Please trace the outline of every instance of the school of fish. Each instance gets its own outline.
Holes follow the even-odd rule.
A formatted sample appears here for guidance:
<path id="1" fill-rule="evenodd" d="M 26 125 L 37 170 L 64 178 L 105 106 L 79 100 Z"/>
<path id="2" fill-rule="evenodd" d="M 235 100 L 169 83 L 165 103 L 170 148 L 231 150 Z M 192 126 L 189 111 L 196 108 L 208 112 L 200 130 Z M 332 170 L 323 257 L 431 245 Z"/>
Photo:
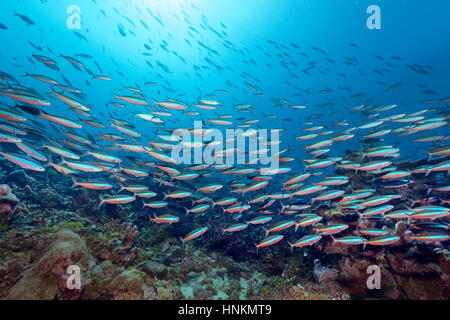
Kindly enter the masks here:
<path id="1" fill-rule="evenodd" d="M 151 40 L 142 44 L 147 65 L 152 78 L 126 85 L 128 75 L 118 70 L 104 70 L 99 60 L 87 53 L 57 54 L 48 47 L 29 41 L 35 53 L 24 58 L 30 62 L 23 75 L 20 67 L 15 75 L 0 71 L 0 156 L 15 166 L 43 174 L 51 168 L 73 182 L 73 187 L 98 190 L 99 210 L 106 204 L 119 205 L 137 203 L 149 213 L 149 223 L 167 224 L 182 223 L 186 215 L 217 216 L 228 223 L 221 236 L 244 232 L 250 228 L 259 228 L 259 237 L 254 239 L 256 252 L 281 242 L 290 249 L 312 245 L 330 236 L 336 244 L 360 246 L 389 246 L 401 240 L 392 227 L 392 221 L 405 221 L 412 240 L 427 243 L 443 243 L 449 240 L 450 198 L 444 197 L 450 190 L 450 146 L 448 142 L 449 97 L 417 102 L 425 107 L 412 108 L 410 113 L 398 112 L 400 92 L 385 104 L 376 103 L 365 94 L 337 84 L 317 90 L 296 85 L 296 80 L 316 73 L 334 76 L 341 80 L 353 77 L 335 66 L 339 63 L 323 49 L 298 43 L 287 44 L 269 40 L 270 52 L 259 46 L 259 51 L 279 63 L 290 74 L 283 84 L 295 92 L 290 99 L 265 93 L 260 80 L 249 72 L 218 63 L 220 50 L 198 40 L 199 27 L 221 39 L 222 50 L 240 53 L 246 66 L 271 70 L 276 66 L 259 62 L 249 54 L 249 48 L 241 48 L 229 39 L 224 24 L 216 31 L 203 13 L 199 26 L 194 24 L 180 2 L 183 18 L 189 25 L 185 41 L 190 48 L 195 44 L 205 56 L 206 66 L 194 66 L 192 76 L 202 79 L 202 72 L 230 70 L 241 73 L 247 101 L 231 103 L 230 99 L 241 87 L 227 79 L 223 86 L 208 94 L 198 87 L 198 100 L 185 99 L 165 78 L 173 69 L 157 59 L 151 50 L 156 46 L 185 63 L 189 60 L 171 49 L 170 35 L 158 45 Z M 246 139 L 254 139 L 259 128 L 278 130 L 281 138 L 261 144 L 258 153 L 264 153 L 274 145 L 281 146 L 276 156 L 280 167 L 263 175 L 259 163 L 231 164 L 176 164 L 170 153 L 180 143 L 193 149 L 214 146 L 215 141 L 194 142 L 194 135 L 208 136 L 211 129 L 224 129 L 241 128 Z M 345 58 L 344 66 L 362 77 L 370 72 L 382 76 L 399 67 L 421 75 L 432 75 L 433 67 L 406 63 L 402 57 L 373 55 L 380 68 L 369 70 L 358 64 L 357 56 Z M 376 227 L 366 228 L 333 222 L 316 211 L 321 205 L 358 216 L 360 221 L 376 221 Z M 116 26 L 121 38 L 150 29 L 146 20 L 123 16 L 123 21 Z M 88 99 L 100 81 L 114 82 L 115 88 L 106 95 L 105 110 Z M 309 109 L 320 108 L 325 110 L 334 106 L 333 94 L 344 96 L 339 112 L 304 115 Z M 207 222 L 181 239 L 183 243 L 207 236 L 210 227 Z M 421 184 L 423 197 L 419 199 L 404 198 L 404 190 L 415 186 L 426 177 L 433 179 Z M 355 174 L 368 177 L 373 181 L 371 188 L 354 189 L 350 177 Z M 190 123 L 191 141 L 186 141 L 173 133 L 179 123 Z M 406 147 L 415 150 L 416 159 L 408 158 L 409 167 L 398 167 L 398 158 Z M 380 80 L 376 83 L 388 93 L 398 90 L 404 83 L 388 84 Z M 238 152 L 237 146 L 217 153 L 215 159 L 223 159 Z M 326 102 L 317 105 L 308 104 L 308 96 L 326 96 Z M 147 9 L 154 23 L 164 27 L 163 17 Z M 36 24 L 32 19 L 17 12 L 16 16 L 31 28 Z M 285 128 L 287 122 L 296 123 L 296 135 L 292 138 Z M 258 105 L 274 104 L 272 114 L 260 112 Z M 85 84 L 70 81 L 72 71 L 85 78 Z M 158 208 L 173 207 L 173 214 L 158 214 Z M 193 121 L 201 121 L 204 129 L 194 132 Z M 434 95 L 433 90 L 420 83 L 423 94 Z M 89 41 L 81 32 L 73 31 L 79 41 Z M 359 45 L 350 42 L 349 46 L 358 55 Z M 283 231 L 296 230 L 287 240 Z M 425 165 L 414 165 L 423 158 L 430 162 Z M 0 22 L 0 32 L 6 32 L 8 27 Z M 34 73 L 47 67 L 48 73 Z M 302 67 L 297 57 L 305 59 Z M 428 148 L 426 153 L 422 151 L 424 143 Z M 100 9 L 100 14 L 107 17 L 107 13 Z M 91 70 L 92 62 L 98 70 Z"/>

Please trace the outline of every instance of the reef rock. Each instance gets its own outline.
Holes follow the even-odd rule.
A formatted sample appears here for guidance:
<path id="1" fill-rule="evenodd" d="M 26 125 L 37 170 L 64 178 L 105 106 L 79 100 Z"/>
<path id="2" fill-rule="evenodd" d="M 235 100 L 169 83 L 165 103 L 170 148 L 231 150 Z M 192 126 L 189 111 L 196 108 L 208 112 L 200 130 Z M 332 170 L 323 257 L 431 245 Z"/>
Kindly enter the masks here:
<path id="1" fill-rule="evenodd" d="M 57 191 L 52 188 L 48 187 L 48 188 L 41 189 L 39 190 L 35 199 L 42 207 L 47 208 L 61 207 L 63 205 L 64 201 L 62 197 Z"/>
<path id="2" fill-rule="evenodd" d="M 3 184 L 1 185 L 0 186 L 0 219 L 2 218 L 11 216 L 15 211 L 16 207 L 19 202 L 18 198 L 12 193 L 11 189 L 8 185 L 4 184 Z"/>
<path id="3" fill-rule="evenodd" d="M 317 281 L 319 284 L 323 282 L 332 281 L 334 281 L 337 277 L 337 270 L 332 269 L 325 266 L 322 266 L 319 260 L 317 258 L 314 262 L 314 276 Z"/>
<path id="4" fill-rule="evenodd" d="M 143 265 L 142 269 L 148 274 L 153 277 L 155 277 L 158 279 L 164 279 L 167 275 L 168 271 L 166 266 L 163 264 L 158 262 L 152 261 L 148 261 Z"/>
<path id="5" fill-rule="evenodd" d="M 450 287 L 449 277 L 443 272 L 442 268 L 439 264 L 430 262 L 426 263 L 415 260 L 407 257 L 406 253 L 396 252 L 385 252 L 381 251 L 375 256 L 368 255 L 365 257 L 344 257 L 338 261 L 339 270 L 338 277 L 338 281 L 355 297 L 367 297 L 387 299 L 434 299 L 448 299 L 448 295 Z M 367 269 L 372 265 L 377 265 L 380 269 L 380 288 L 369 289 L 366 282 L 371 274 Z"/>
<path id="6" fill-rule="evenodd" d="M 121 245 L 112 249 L 110 257 L 113 262 L 122 266 L 126 266 L 130 264 L 134 261 L 137 256 L 138 252 L 136 247 L 133 248 L 133 243 L 135 239 L 139 234 L 136 226 L 129 224 L 126 229 L 122 237 Z M 103 257 L 108 257 L 108 254 L 103 253 Z"/>
<path id="7" fill-rule="evenodd" d="M 17 299 L 34 300 L 43 300 L 59 298 L 67 299 L 78 298 L 86 284 L 86 277 L 89 266 L 93 264 L 93 258 L 88 252 L 86 245 L 79 235 L 69 230 L 64 230 L 59 232 L 48 250 L 31 268 L 24 272 L 23 277 L 10 289 L 6 299 L 17 300 Z M 67 281 L 68 275 L 66 271 L 69 265 L 77 265 L 81 270 L 81 280 L 82 286 L 80 290 L 67 288 Z"/>
<path id="8" fill-rule="evenodd" d="M 144 277 L 143 273 L 136 269 L 129 269 L 127 270 L 122 267 L 117 267 L 110 260 L 106 260 L 94 268 L 91 275 L 92 281 L 86 288 L 81 298 L 84 299 L 103 299 L 126 300 L 135 300 L 142 299 L 145 290 L 144 283 Z"/>

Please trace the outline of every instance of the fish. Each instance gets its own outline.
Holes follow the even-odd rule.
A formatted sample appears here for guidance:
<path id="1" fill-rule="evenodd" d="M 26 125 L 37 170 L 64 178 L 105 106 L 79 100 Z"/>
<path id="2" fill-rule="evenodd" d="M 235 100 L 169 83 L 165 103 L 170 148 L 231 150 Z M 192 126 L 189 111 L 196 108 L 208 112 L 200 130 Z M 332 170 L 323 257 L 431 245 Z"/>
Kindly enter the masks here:
<path id="1" fill-rule="evenodd" d="M 246 223 L 237 223 L 239 224 L 230 225 L 232 226 L 223 229 L 223 233 L 235 232 L 243 230 L 247 228 L 248 226 L 248 224 Z"/>
<path id="2" fill-rule="evenodd" d="M 26 157 L 16 154 L 1 152 L 0 151 L 0 155 L 4 158 L 21 167 L 22 168 L 26 169 L 40 172 L 44 172 L 46 170 L 43 166 L 36 162 Z"/>
<path id="3" fill-rule="evenodd" d="M 103 182 L 97 181 L 77 181 L 73 176 L 72 178 L 73 184 L 71 188 L 74 188 L 80 186 L 84 188 L 96 190 L 104 190 L 111 189 L 113 186 L 111 184 Z"/>
<path id="4" fill-rule="evenodd" d="M 160 223 L 166 223 L 170 224 L 179 222 L 180 220 L 181 219 L 177 216 L 169 214 L 166 214 L 158 216 L 154 215 L 152 219 L 151 217 L 150 220 L 151 222 Z"/>
<path id="5" fill-rule="evenodd" d="M 450 239 L 450 235 L 449 234 L 433 232 L 429 232 L 427 233 L 423 233 L 411 236 L 412 239 L 415 240 L 426 242 L 442 242 L 446 241 Z"/>
<path id="6" fill-rule="evenodd" d="M 295 225 L 296 225 L 296 222 L 292 220 L 284 220 L 279 222 L 274 225 L 269 229 L 265 230 L 266 234 L 266 237 L 270 232 L 274 232 L 283 230 Z"/>
<path id="7" fill-rule="evenodd" d="M 188 234 L 183 238 L 181 238 L 184 247 L 185 242 L 190 241 L 201 236 L 202 235 L 207 231 L 210 229 L 207 227 L 202 227 L 197 229 L 196 229 L 191 232 Z"/>
<path id="8" fill-rule="evenodd" d="M 268 237 L 263 240 L 258 244 L 255 243 L 255 244 L 257 251 L 257 253 L 260 248 L 270 246 L 275 244 L 282 240 L 285 237 L 282 235 L 273 235 Z"/>
<path id="9" fill-rule="evenodd" d="M 323 235 L 333 235 L 349 228 L 350 227 L 346 224 L 334 223 L 331 224 L 323 226 L 317 226 L 315 229 L 318 234 Z"/>
<path id="10" fill-rule="evenodd" d="M 34 21 L 27 16 L 22 14 L 18 14 L 16 11 L 13 15 L 18 17 L 28 25 L 26 26 L 35 25 L 36 25 Z"/>
<path id="11" fill-rule="evenodd" d="M 363 244 L 367 242 L 367 239 L 364 238 L 359 236 L 347 236 L 338 238 L 334 238 L 334 236 L 332 235 L 330 236 L 333 238 L 333 242 L 336 243 L 346 245 L 356 245 Z"/>
<path id="12" fill-rule="evenodd" d="M 143 209 L 144 207 L 157 208 L 162 208 L 168 205 L 168 203 L 164 201 L 152 201 L 154 202 L 144 203 L 143 204 Z"/>
<path id="13" fill-rule="evenodd" d="M 385 235 L 374 238 L 373 238 L 364 242 L 364 248 L 365 246 L 366 245 L 370 245 L 381 246 L 390 245 L 400 241 L 400 237 L 396 235 Z"/>
<path id="14" fill-rule="evenodd" d="M 124 204 L 132 202 L 136 200 L 135 196 L 125 195 L 117 195 L 104 198 L 100 195 L 99 198 L 100 198 L 100 202 L 98 206 L 99 209 L 104 203 L 113 204 Z"/>

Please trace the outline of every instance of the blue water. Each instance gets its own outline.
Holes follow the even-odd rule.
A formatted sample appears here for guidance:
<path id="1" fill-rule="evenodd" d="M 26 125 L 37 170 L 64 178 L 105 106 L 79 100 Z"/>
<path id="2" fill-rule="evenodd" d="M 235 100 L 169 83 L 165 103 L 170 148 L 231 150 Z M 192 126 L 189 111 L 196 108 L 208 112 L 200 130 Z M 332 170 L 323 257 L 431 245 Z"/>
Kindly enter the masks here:
<path id="1" fill-rule="evenodd" d="M 299 159 L 303 156 L 301 149 L 295 150 L 296 141 L 289 134 L 298 135 L 297 121 L 303 121 L 314 113 L 331 114 L 338 111 L 331 119 L 321 118 L 320 122 L 327 127 L 340 120 L 359 120 L 358 114 L 348 114 L 347 109 L 369 101 L 371 105 L 398 104 L 397 113 L 417 111 L 427 107 L 423 100 L 444 97 L 448 88 L 450 23 L 446 16 L 450 5 L 447 1 L 436 1 L 426 5 L 419 1 L 305 1 L 233 1 L 226 1 L 18 1 L 1 3 L 0 21 L 9 28 L 0 32 L 0 37 L 5 46 L 1 53 L 2 70 L 18 77 L 23 85 L 32 86 L 41 93 L 49 87 L 23 76 L 24 72 L 44 74 L 60 81 L 63 75 L 84 92 L 94 113 L 108 110 L 118 116 L 129 116 L 128 112 L 107 104 L 112 100 L 112 92 L 120 92 L 122 86 L 142 86 L 145 81 L 157 82 L 159 86 L 146 88 L 145 94 L 156 100 L 175 98 L 191 104 L 201 96 L 219 89 L 229 90 L 230 94 L 220 96 L 220 100 L 225 106 L 244 102 L 253 104 L 258 114 L 273 114 L 282 111 L 282 117 L 296 119 L 292 122 L 274 122 L 261 118 L 260 125 L 264 128 L 282 127 L 286 129 L 285 143 L 297 152 Z M 77 71 L 66 61 L 59 62 L 61 73 L 50 70 L 37 61 L 32 65 L 27 58 L 35 52 L 55 57 L 61 54 L 73 56 L 78 53 L 89 53 L 113 81 L 107 82 L 93 79 L 84 72 Z M 65 11 L 72 3 L 81 9 L 81 29 L 75 30 L 86 37 L 87 41 L 78 38 L 66 25 L 69 15 Z M 381 13 L 381 30 L 369 30 L 366 25 L 367 7 L 372 4 L 380 5 Z M 412 64 L 433 66 L 431 75 L 419 75 L 404 66 Z M 307 110 L 291 110 L 279 101 L 282 97 L 292 103 L 309 106 Z M 28 26 L 13 13 L 28 15 L 37 25 Z M 383 75 L 375 74 L 372 69 L 383 69 L 385 61 L 394 65 Z M 101 73 L 90 59 L 80 59 L 96 74 Z M 436 95 L 422 94 L 417 82 L 435 91 Z M 259 87 L 258 91 L 266 97 L 255 97 L 246 82 Z M 344 65 L 345 57 L 357 57 L 357 66 Z M 318 66 L 307 75 L 302 72 L 310 61 Z M 191 125 L 189 117 L 176 117 L 177 124 Z M 385 93 L 387 86 L 399 82 L 404 84 L 399 88 Z M 63 106 L 59 106 L 58 114 L 67 116 L 71 113 Z M 36 52 L 28 42 L 41 46 L 43 52 Z M 365 93 L 364 98 L 350 99 L 351 94 Z M 333 90 L 329 93 L 321 94 L 316 92 L 327 87 Z M 328 56 L 311 49 L 311 45 L 324 50 Z M 123 26 L 126 36 L 120 36 L 118 24 Z M 171 71 L 167 72 L 157 65 L 158 60 Z M 401 155 L 406 159 L 411 155 L 406 148 Z M 400 56 L 404 61 L 391 60 L 389 56 Z M 224 40 L 233 44 L 231 49 L 224 46 Z M 374 55 L 381 55 L 386 61 L 377 60 Z M 326 57 L 333 58 L 335 65 L 326 61 Z M 351 47 L 347 43 L 356 43 L 360 48 Z M 349 88 L 349 91 L 339 90 L 338 86 Z M 140 20 L 144 21 L 150 31 L 145 29 Z M 168 53 L 159 46 L 165 43 Z M 144 49 L 144 43 L 148 44 L 152 50 Z M 161 23 L 151 16 L 150 12 L 160 19 Z M 233 113 L 233 108 L 227 107 L 227 113 Z M 376 81 L 385 82 L 386 86 L 378 85 Z M 302 93 L 309 87 L 311 94 Z M 286 64 L 289 69 L 282 67 L 280 61 Z M 328 102 L 333 103 L 324 107 L 318 107 Z M 276 47 L 267 41 L 276 41 Z M 299 89 L 288 86 L 286 81 Z M 152 56 L 143 56 L 144 51 Z M 184 63 L 175 53 L 184 58 Z M 205 49 L 200 42 L 212 50 Z M 337 74 L 344 73 L 346 79 Z M 282 107 L 273 107 L 281 103 Z"/>

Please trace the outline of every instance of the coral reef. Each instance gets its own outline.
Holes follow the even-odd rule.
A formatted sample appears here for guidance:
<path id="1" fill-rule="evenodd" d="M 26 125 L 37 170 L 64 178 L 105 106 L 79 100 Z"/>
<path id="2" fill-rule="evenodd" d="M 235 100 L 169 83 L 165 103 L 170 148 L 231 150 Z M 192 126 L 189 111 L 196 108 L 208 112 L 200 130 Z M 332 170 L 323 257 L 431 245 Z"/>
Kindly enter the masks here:
<path id="1" fill-rule="evenodd" d="M 5 219 L 15 213 L 16 207 L 19 202 L 18 198 L 13 194 L 11 189 L 9 185 L 3 184 L 1 185 L 0 186 L 0 221 Z"/>
<path id="2" fill-rule="evenodd" d="M 58 233 L 50 246 L 48 251 L 29 269 L 24 272 L 22 278 L 10 289 L 6 299 L 41 299 L 54 299 L 60 296 L 66 298 L 78 298 L 82 291 L 80 290 L 67 290 L 67 277 L 66 271 L 69 265 L 77 265 L 83 271 L 87 270 L 93 264 L 93 258 L 88 252 L 86 245 L 80 236 L 68 230 L 63 230 Z"/>
<path id="3" fill-rule="evenodd" d="M 424 244 L 413 241 L 405 221 L 389 221 L 385 229 L 400 236 L 400 242 L 390 247 L 368 247 L 363 250 L 362 245 L 344 245 L 334 242 L 331 237 L 326 237 L 312 246 L 294 249 L 292 254 L 287 247 L 269 247 L 256 252 L 252 241 L 262 236 L 258 229 L 249 227 L 246 233 L 238 233 L 222 236 L 222 230 L 229 222 L 216 218 L 222 212 L 216 207 L 211 213 L 186 216 L 183 224 L 153 224 L 149 222 L 150 213 L 135 204 L 121 205 L 105 205 L 98 210 L 98 195 L 95 191 L 78 188 L 70 189 L 71 179 L 56 180 L 58 176 L 49 174 L 42 179 L 36 179 L 33 173 L 27 174 L 19 169 L 3 176 L 9 185 L 0 185 L 0 216 L 13 218 L 0 225 L 0 299 L 254 299 L 361 299 L 368 298 L 391 299 L 450 299 L 450 251 L 440 244 Z M 377 227 L 377 221 L 359 219 L 359 215 L 324 202 L 313 209 L 318 214 L 336 223 L 343 222 L 356 229 Z M 208 222 L 210 236 L 182 245 L 178 239 L 199 226 L 199 221 Z M 75 264 L 81 268 L 81 290 L 67 288 L 67 267 Z M 377 265 L 381 272 L 381 289 L 368 289 L 368 267 Z M 353 190 L 370 186 L 367 175 L 348 173 Z M 308 227 L 283 232 L 287 239 L 296 239 L 313 231 Z M 414 188 L 404 196 L 417 198 L 422 189 Z M 168 207 L 158 210 L 158 215 L 174 213 L 175 208 Z"/>

